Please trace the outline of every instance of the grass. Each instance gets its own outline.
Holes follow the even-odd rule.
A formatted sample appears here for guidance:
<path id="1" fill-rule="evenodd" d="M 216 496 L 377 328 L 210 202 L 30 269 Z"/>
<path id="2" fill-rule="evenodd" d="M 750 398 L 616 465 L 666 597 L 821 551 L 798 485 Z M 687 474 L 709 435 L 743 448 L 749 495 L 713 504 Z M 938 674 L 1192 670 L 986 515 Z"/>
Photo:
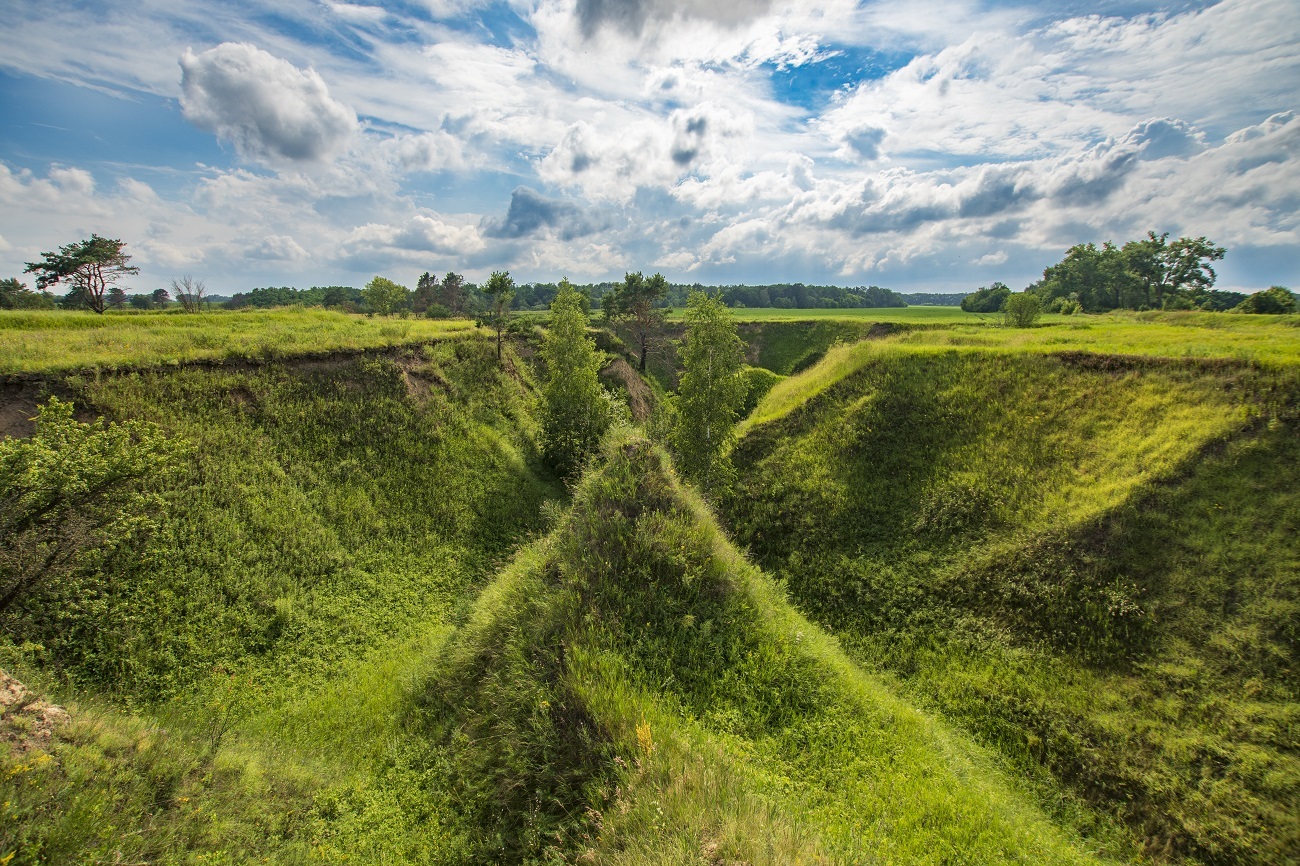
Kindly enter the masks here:
<path id="1" fill-rule="evenodd" d="M 96 315 L 92 313 L 57 311 L 0 311 L 0 374 L 62 372 L 91 369 L 140 368 L 204 360 L 273 359 L 305 354 L 360 350 L 446 338 L 474 331 L 473 324 L 462 320 L 374 318 L 320 309 L 280 309 L 206 313 L 187 315 L 171 312 Z"/>
<path id="2" fill-rule="evenodd" d="M 64 385 L 78 405 L 109 416 L 150 419 L 186 444 L 191 464 L 165 495 L 170 503 L 155 534 L 103 570 L 43 587 L 0 622 L 0 656 L 5 667 L 73 704 L 74 718 L 87 719 L 50 746 L 39 776 L 0 772 L 0 801 L 15 803 L 16 819 L 0 828 L 0 857 L 21 850 L 17 862 L 143 859 L 165 862 L 235 862 L 407 858 L 434 863 L 461 850 L 439 819 L 451 811 L 394 763 L 407 678 L 426 663 L 458 607 L 487 579 L 521 537 L 544 526 L 544 503 L 563 492 L 536 463 L 535 389 L 528 371 L 513 354 L 500 369 L 489 341 L 473 338 L 438 342 L 391 356 L 315 360 L 241 368 L 154 370 L 114 376 L 72 376 Z"/>
<path id="3" fill-rule="evenodd" d="M 662 863 L 968 862 L 1101 863 L 1080 840 L 1060 831 L 986 753 L 912 708 L 854 667 L 835 642 L 791 608 L 780 590 L 728 545 L 702 502 L 679 485 L 662 454 L 641 439 L 625 437 L 611 442 L 603 466 L 583 479 L 570 512 L 550 536 L 529 549 L 483 594 L 465 626 L 445 642 L 445 655 L 428 680 L 422 709 L 428 738 L 447 747 L 459 768 L 452 792 L 479 862 L 547 862 L 566 855 L 583 862 Z"/>
<path id="4" fill-rule="evenodd" d="M 890 678 L 898 690 L 994 747 L 1061 804 L 1061 816 L 1084 830 L 1116 816 L 1144 856 L 1159 861 L 1285 863 L 1298 842 L 1293 803 L 1300 792 L 1300 764 L 1294 756 L 1294 619 L 1300 586 L 1295 527 L 1300 517 L 1300 480 L 1295 474 L 1300 381 L 1286 322 L 1231 322 L 1228 326 L 1247 346 L 1205 338 L 1199 319 L 1096 325 L 1063 346 L 1086 354 L 1054 354 L 1060 329 L 988 330 L 988 341 L 942 332 L 915 332 L 831 350 L 819 366 L 777 384 L 755 411 L 733 455 L 742 479 L 722 508 L 732 531 L 818 620 L 834 627 L 859 663 Z M 1173 332 L 1197 341 L 1194 359 L 1166 358 Z M 1125 358 L 1092 353 L 1126 347 Z"/>
<path id="5" fill-rule="evenodd" d="M 809 309 L 749 308 L 734 308 L 730 311 L 737 322 L 784 322 L 839 321 L 877 323 L 926 324 L 951 324 L 976 322 L 993 323 L 1000 321 L 1000 315 L 967 313 L 958 307 L 914 306 L 899 308 Z M 678 310 L 671 318 L 680 318 L 681 314 Z"/>

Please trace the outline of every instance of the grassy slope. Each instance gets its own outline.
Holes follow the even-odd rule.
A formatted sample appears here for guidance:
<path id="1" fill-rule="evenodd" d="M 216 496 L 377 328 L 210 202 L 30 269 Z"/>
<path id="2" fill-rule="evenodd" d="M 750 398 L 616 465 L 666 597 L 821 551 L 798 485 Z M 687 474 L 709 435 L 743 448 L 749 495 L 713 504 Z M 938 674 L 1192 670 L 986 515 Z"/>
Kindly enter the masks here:
<path id="1" fill-rule="evenodd" d="M 498 369 L 490 343 L 472 339 L 440 343 L 402 355 L 233 370 L 196 369 L 71 380 L 76 402 L 111 416 L 152 418 L 191 446 L 192 466 L 170 495 L 173 504 L 150 543 L 99 574 L 48 589 L 3 622 L 5 665 L 73 700 L 76 724 L 42 763 L 9 757 L 0 773 L 8 815 L 0 831 L 0 856 L 20 849 L 19 863 L 114 857 L 245 862 L 256 855 L 293 863 L 327 855 L 446 856 L 456 851 L 434 794 L 406 799 L 400 792 L 419 787 L 396 772 L 389 758 L 405 676 L 437 647 L 453 610 L 489 576 L 521 535 L 539 526 L 542 503 L 559 492 L 533 471 L 533 389 Z"/>
<path id="2" fill-rule="evenodd" d="M 365 349 L 465 335 L 475 329 L 465 320 L 394 319 L 372 318 L 321 309 L 281 309 L 220 312 L 189 315 L 174 312 L 105 314 L 52 311 L 0 311 L 0 374 L 56 372 L 94 368 L 110 369 L 171 365 L 198 360 L 264 359 L 285 358 L 307 353 Z"/>
<path id="3" fill-rule="evenodd" d="M 779 384 L 755 412 L 736 454 L 743 480 L 724 510 L 739 540 L 788 583 L 797 601 L 839 630 L 859 661 L 894 678 L 901 691 L 956 721 L 1027 770 L 1045 766 L 1079 800 L 1126 822 L 1140 848 L 1157 859 L 1282 863 L 1299 845 L 1293 807 L 1300 790 L 1296 744 L 1297 492 L 1296 406 L 1300 388 L 1294 364 L 1261 368 L 1234 361 L 1194 364 L 1047 352 L 1052 348 L 1115 347 L 1154 355 L 1176 344 L 1196 355 L 1219 349 L 1217 331 L 1186 319 L 1152 327 L 1148 344 L 1128 322 L 1099 323 L 1084 331 L 983 332 L 976 341 L 940 332 L 913 333 L 831 352 L 820 366 Z M 1295 355 L 1292 324 L 1228 322 L 1240 338 L 1225 354 Z"/>
<path id="4" fill-rule="evenodd" d="M 427 684 L 413 742 L 431 738 L 454 755 L 453 791 L 479 862 L 541 862 L 570 851 L 582 862 L 644 863 L 977 862 L 1092 862 L 1093 858 L 1050 823 L 981 751 L 901 701 L 853 666 L 831 639 L 793 610 L 770 580 L 742 559 L 725 540 L 707 509 L 678 484 L 661 453 L 642 440 L 625 438 L 610 445 L 604 466 L 584 480 L 571 511 L 552 535 L 525 552 L 483 595 L 466 625 L 450 638 Z"/>

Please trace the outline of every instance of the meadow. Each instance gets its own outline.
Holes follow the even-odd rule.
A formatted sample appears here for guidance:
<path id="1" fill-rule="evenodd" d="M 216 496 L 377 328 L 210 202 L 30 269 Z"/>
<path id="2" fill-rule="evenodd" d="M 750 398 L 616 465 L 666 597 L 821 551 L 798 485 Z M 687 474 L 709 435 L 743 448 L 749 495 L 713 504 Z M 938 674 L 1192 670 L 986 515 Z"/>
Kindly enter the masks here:
<path id="1" fill-rule="evenodd" d="M 276 310 L 222 311 L 186 315 L 178 311 L 105 313 L 50 311 L 0 311 L 0 374 L 45 374 L 72 370 L 135 368 L 183 364 L 197 361 L 258 360 L 292 357 L 304 354 L 362 350 L 443 338 L 472 330 L 472 324 L 463 320 L 370 318 L 317 308 L 285 308 Z"/>
<path id="2" fill-rule="evenodd" d="M 491 337 L 470 325 L 295 310 L 190 315 L 5 314 L 0 321 L 5 370 L 77 406 L 77 417 L 153 423 L 176 447 L 176 465 L 142 490 L 161 501 L 152 526 L 0 612 L 0 666 L 72 714 L 47 742 L 21 704 L 0 718 L 0 863 L 982 863 L 1288 864 L 1300 846 L 1296 671 L 1300 593 L 1300 318 L 1157 313 L 1054 317 L 1023 331 L 943 307 L 898 310 L 736 311 L 748 351 L 751 411 L 732 450 L 735 484 L 703 499 L 642 427 L 615 429 L 581 478 L 566 488 L 540 461 L 536 333 L 517 336 L 498 365 Z M 656 356 L 645 411 L 672 388 L 675 352 Z"/>

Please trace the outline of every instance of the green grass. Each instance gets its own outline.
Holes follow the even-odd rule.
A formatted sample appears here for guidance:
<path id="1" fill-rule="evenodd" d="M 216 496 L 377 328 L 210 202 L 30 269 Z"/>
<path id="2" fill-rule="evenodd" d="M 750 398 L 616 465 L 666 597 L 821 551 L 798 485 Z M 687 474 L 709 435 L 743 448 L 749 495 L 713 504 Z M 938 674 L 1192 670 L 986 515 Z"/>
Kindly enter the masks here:
<path id="1" fill-rule="evenodd" d="M 438 861 L 461 849 L 439 819 L 451 810 L 399 768 L 393 759 L 408 682 L 439 645 L 455 612 L 484 584 L 520 538 L 545 526 L 545 503 L 563 492 L 536 464 L 536 391 L 527 369 L 512 353 L 500 369 L 489 341 L 472 338 L 444 341 L 382 357 L 323 359 L 238 368 L 159 370 L 112 376 L 73 376 L 63 385 L 77 405 L 108 416 L 149 419 L 186 444 L 191 464 L 165 495 L 169 503 L 156 533 L 102 570 L 45 586 L 0 621 L 0 664 L 74 704 L 74 718 L 91 718 L 52 745 L 38 775 L 0 773 L 0 802 L 14 802 L 19 817 L 0 828 L 0 856 L 21 848 L 17 863 L 141 858 L 165 862 L 301 862 L 350 859 Z M 154 777 L 170 780 L 159 794 Z"/>
<path id="2" fill-rule="evenodd" d="M 943 332 L 910 333 L 831 351 L 821 365 L 777 384 L 755 411 L 733 455 L 742 479 L 722 508 L 732 531 L 817 619 L 836 628 L 858 662 L 891 678 L 898 690 L 989 743 L 1062 803 L 1061 815 L 1083 829 L 1119 817 L 1137 848 L 1156 861 L 1284 863 L 1297 844 L 1300 763 L 1295 756 L 1295 623 L 1300 576 L 1295 527 L 1300 517 L 1300 480 L 1295 473 L 1300 377 L 1283 340 L 1289 324 L 1231 321 L 1230 331 L 1252 347 L 1207 339 L 1204 322 L 1164 318 L 1156 323 L 1118 322 L 1086 331 L 1068 349 L 1127 348 L 1127 355 L 1049 354 L 1060 331 L 990 329 L 988 342 Z M 1196 346 L 1212 360 L 1163 359 L 1171 345 Z M 1268 365 L 1237 359 L 1264 355 Z"/>
<path id="3" fill-rule="evenodd" d="M 702 502 L 679 485 L 661 453 L 642 440 L 624 437 L 609 444 L 605 465 L 583 479 L 570 512 L 551 535 L 526 551 L 482 596 L 464 628 L 450 636 L 424 691 L 423 726 L 455 756 L 453 795 L 479 862 L 547 862 L 564 855 L 586 862 L 654 863 L 951 862 L 1098 863 L 1082 841 L 1062 832 L 984 751 L 898 699 L 852 664 L 834 641 L 790 607 L 780 589 L 730 547 Z"/>
<path id="4" fill-rule="evenodd" d="M 61 372 L 90 369 L 140 368 L 204 360 L 273 359 L 305 354 L 356 350 L 415 343 L 473 332 L 473 323 L 461 320 L 374 318 L 318 309 L 281 309 L 193 314 L 165 313 L 109 314 L 57 311 L 0 311 L 0 374 Z"/>
<path id="5" fill-rule="evenodd" d="M 825 321 L 875 322 L 910 324 L 948 324 L 978 322 L 992 323 L 1000 321 L 1000 314 L 975 314 L 962 311 L 959 307 L 914 306 L 902 308 L 812 309 L 746 308 L 734 308 L 730 311 L 737 322 L 792 322 Z M 676 311 L 673 319 L 680 318 L 680 311 Z"/>

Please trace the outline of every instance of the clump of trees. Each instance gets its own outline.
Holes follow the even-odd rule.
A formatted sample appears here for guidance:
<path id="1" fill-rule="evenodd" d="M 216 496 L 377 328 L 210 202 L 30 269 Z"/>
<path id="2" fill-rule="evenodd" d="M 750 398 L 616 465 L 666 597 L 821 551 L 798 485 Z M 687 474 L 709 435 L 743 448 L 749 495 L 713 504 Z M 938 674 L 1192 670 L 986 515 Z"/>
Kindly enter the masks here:
<path id="1" fill-rule="evenodd" d="M 1103 312 L 1118 309 L 1229 309 L 1245 298 L 1241 294 L 1212 290 L 1217 276 L 1211 263 L 1223 259 L 1226 250 L 1203 237 L 1181 237 L 1171 241 L 1168 233 L 1149 232 L 1146 238 L 1118 246 L 1108 241 L 1099 247 L 1091 243 L 1074 245 L 1062 261 L 1045 269 L 1042 278 L 1027 289 L 1037 296 L 1047 312 L 1058 312 L 1076 304 L 1085 312 Z"/>
<path id="2" fill-rule="evenodd" d="M 1001 311 L 1005 302 L 1011 294 L 1011 289 L 1005 284 L 1001 282 L 995 282 L 990 286 L 980 288 L 963 298 L 960 304 L 962 311 L 977 313 L 995 313 Z"/>
<path id="3" fill-rule="evenodd" d="M 388 278 L 377 275 L 370 280 L 362 291 L 362 298 L 369 312 L 375 315 L 387 316 L 407 307 L 409 290 L 405 287 Z"/>
<path id="4" fill-rule="evenodd" d="M 89 309 L 101 314 L 105 312 L 108 291 L 127 276 L 139 273 L 139 268 L 128 264 L 132 257 L 124 252 L 125 242 L 92 234 L 91 238 L 63 246 L 56 252 L 42 252 L 40 262 L 27 262 L 24 273 L 35 273 L 38 289 L 44 290 L 61 283 L 69 286 L 70 290 L 64 301 L 64 306 Z"/>
<path id="5" fill-rule="evenodd" d="M 542 424 L 543 454 L 562 477 L 572 477 L 595 448 L 615 417 L 613 397 L 600 385 L 598 375 L 604 359 L 587 331 L 588 314 L 583 307 L 581 294 L 564 278 L 551 308 L 551 315 L 540 353 L 546 368 L 543 390 L 544 404 Z"/>
<path id="6" fill-rule="evenodd" d="M 31 309 L 53 309 L 56 305 L 56 301 L 51 293 L 44 291 L 32 291 L 26 288 L 26 284 L 15 278 L 7 278 L 0 281 L 0 309 L 10 310 Z"/>
<path id="7" fill-rule="evenodd" d="M 1300 311 L 1300 306 L 1295 295 L 1283 286 L 1276 285 L 1267 289 L 1248 296 L 1234 308 L 1235 312 L 1265 314 L 1279 314 L 1294 313 Z"/>

